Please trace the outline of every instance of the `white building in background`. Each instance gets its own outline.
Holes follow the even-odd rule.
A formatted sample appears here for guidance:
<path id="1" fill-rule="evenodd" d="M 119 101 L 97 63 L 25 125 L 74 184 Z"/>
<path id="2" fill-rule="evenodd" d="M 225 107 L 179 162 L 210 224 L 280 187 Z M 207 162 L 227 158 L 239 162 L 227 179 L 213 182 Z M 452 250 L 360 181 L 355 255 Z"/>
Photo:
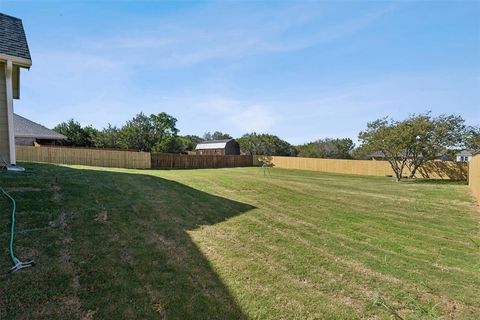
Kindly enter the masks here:
<path id="1" fill-rule="evenodd" d="M 475 153 L 473 150 L 463 150 L 461 151 L 455 155 L 455 161 L 458 162 L 469 162 L 472 158 Z"/>

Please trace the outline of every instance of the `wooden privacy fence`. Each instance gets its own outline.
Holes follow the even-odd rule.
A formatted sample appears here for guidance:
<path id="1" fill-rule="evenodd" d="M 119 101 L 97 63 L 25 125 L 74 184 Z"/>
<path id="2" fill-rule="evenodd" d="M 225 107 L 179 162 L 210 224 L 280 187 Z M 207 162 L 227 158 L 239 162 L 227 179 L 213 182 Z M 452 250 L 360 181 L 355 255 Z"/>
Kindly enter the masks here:
<path id="1" fill-rule="evenodd" d="M 151 153 L 151 168 L 156 169 L 187 169 L 210 168 L 238 167 L 247 166 L 253 166 L 253 157 L 249 155 L 191 155 L 175 154 L 155 153 Z"/>
<path id="2" fill-rule="evenodd" d="M 478 154 L 474 156 L 473 157 L 469 163 L 469 169 L 468 184 L 471 191 L 475 198 L 480 202 L 480 154 Z"/>
<path id="3" fill-rule="evenodd" d="M 27 146 L 16 145 L 17 161 L 57 163 L 58 164 L 84 165 L 91 166 L 114 167 L 125 168 L 148 169 L 151 167 L 150 158 L 150 153 L 142 152 L 118 150 L 107 150 L 99 149 L 77 148 L 51 147 L 42 146 L 42 147 Z"/>
<path id="4" fill-rule="evenodd" d="M 83 148 L 59 147 L 41 146 L 43 147 L 23 146 L 17 145 L 17 161 L 36 162 L 42 162 L 62 164 L 125 168 L 148 169 L 176 169 L 213 168 L 253 166 L 253 157 L 244 155 L 191 155 L 152 153 L 122 150 Z"/>
<path id="5" fill-rule="evenodd" d="M 146 169 L 187 169 L 237 167 L 259 165 L 258 156 L 242 155 L 190 155 L 155 153 L 140 152 L 125 150 L 53 147 L 47 146 L 38 147 L 17 145 L 17 161 L 35 162 L 110 167 Z M 274 157 L 265 157 L 276 167 L 282 168 L 308 170 L 337 173 L 376 176 L 392 176 L 393 172 L 387 161 L 363 160 L 351 160 L 287 157 L 272 156 Z M 416 176 L 420 178 L 447 179 L 465 179 L 470 172 L 470 189 L 480 198 L 480 159 L 478 155 L 470 163 L 470 171 L 466 163 L 462 163 L 443 161 L 433 161 L 426 164 L 418 171 Z M 408 169 L 404 175 L 408 175 Z"/>
<path id="6" fill-rule="evenodd" d="M 272 156 L 265 159 L 270 162 L 276 167 L 281 168 L 307 170 L 336 173 L 376 176 L 392 176 L 395 175 L 387 161 L 367 160 L 354 160 L 332 159 L 309 158 Z M 467 180 L 468 165 L 465 163 L 460 163 L 448 161 L 431 161 L 418 170 L 416 176 L 418 178 L 446 179 Z M 263 157 L 256 157 L 255 164 L 259 163 L 258 159 Z M 404 174 L 408 175 L 409 171 L 405 170 Z"/>

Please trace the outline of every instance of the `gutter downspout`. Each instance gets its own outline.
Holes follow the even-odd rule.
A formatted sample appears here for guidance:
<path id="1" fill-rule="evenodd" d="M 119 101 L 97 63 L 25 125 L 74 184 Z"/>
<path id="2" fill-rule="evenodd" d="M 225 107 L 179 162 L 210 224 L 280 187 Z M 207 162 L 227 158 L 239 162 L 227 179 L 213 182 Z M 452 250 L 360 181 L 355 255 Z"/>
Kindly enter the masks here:
<path id="1" fill-rule="evenodd" d="M 6 85 L 7 110 L 8 125 L 9 137 L 9 142 L 10 164 L 15 165 L 16 163 L 16 159 L 15 136 L 14 128 L 13 99 L 13 94 L 12 77 L 13 65 L 11 60 L 7 60 L 5 65 Z"/>

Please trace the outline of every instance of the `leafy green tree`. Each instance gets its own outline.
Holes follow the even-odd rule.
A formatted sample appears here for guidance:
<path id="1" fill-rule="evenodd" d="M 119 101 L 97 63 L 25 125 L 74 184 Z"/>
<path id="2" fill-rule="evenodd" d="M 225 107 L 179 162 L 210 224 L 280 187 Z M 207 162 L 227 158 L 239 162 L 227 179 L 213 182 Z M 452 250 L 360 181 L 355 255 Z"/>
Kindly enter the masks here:
<path id="1" fill-rule="evenodd" d="M 298 151 L 298 156 L 301 157 L 323 158 L 346 159 L 351 159 L 351 152 L 355 145 L 352 140 L 348 138 L 340 139 L 335 139 L 325 138 L 327 139 L 322 139 L 302 145 L 296 147 Z"/>
<path id="2" fill-rule="evenodd" d="M 119 135 L 120 144 L 126 148 L 135 149 L 143 151 L 149 151 L 154 147 L 155 143 L 153 136 L 153 127 L 149 117 L 142 113 L 135 116 L 132 120 L 127 121 L 125 125 L 121 129 Z"/>
<path id="3" fill-rule="evenodd" d="M 83 128 L 80 123 L 74 120 L 75 119 L 71 119 L 66 122 L 63 122 L 54 127 L 53 130 L 65 136 L 67 138 L 61 141 L 63 145 L 69 146 L 90 147 L 94 146 L 94 140 L 98 131 L 90 126 Z"/>
<path id="4" fill-rule="evenodd" d="M 165 137 L 164 137 L 161 142 L 156 144 L 152 149 L 152 152 L 173 153 L 180 153 L 184 151 L 184 146 L 180 137 L 170 135 Z"/>
<path id="5" fill-rule="evenodd" d="M 464 141 L 464 146 L 468 149 L 474 150 L 475 151 L 480 151 L 480 128 L 479 126 L 473 127 L 475 126 L 470 126 L 465 130 Z"/>
<path id="6" fill-rule="evenodd" d="M 274 135 L 266 134 L 259 134 L 255 133 L 244 134 L 241 138 L 237 139 L 238 144 L 239 143 L 241 151 L 246 154 L 256 155 L 285 156 L 295 156 L 296 152 L 295 148 L 287 142 Z"/>
<path id="7" fill-rule="evenodd" d="M 120 144 L 127 148 L 150 152 L 155 146 L 157 150 L 162 147 L 163 140 L 169 137 L 176 137 L 178 133 L 176 126 L 177 119 L 163 112 L 156 115 L 152 113 L 149 117 L 142 113 L 137 114 L 133 119 L 129 121 L 121 128 L 119 136 Z"/>
<path id="8" fill-rule="evenodd" d="M 203 137 L 203 140 L 209 141 L 210 140 L 219 140 L 232 139 L 232 136 L 226 133 L 218 132 L 220 131 L 215 131 L 214 133 L 206 132 Z"/>
<path id="9" fill-rule="evenodd" d="M 441 115 L 437 117 L 432 117 L 429 112 L 424 114 L 412 115 L 400 123 L 408 132 L 411 142 L 410 149 L 412 154 L 408 160 L 408 166 L 410 170 L 409 178 L 413 178 L 418 170 L 424 163 L 438 158 L 441 154 L 445 153 L 448 149 L 461 147 L 463 141 L 465 129 L 464 121 L 460 116 L 450 115 Z"/>
<path id="10" fill-rule="evenodd" d="M 108 124 L 108 126 L 100 131 L 98 131 L 95 141 L 95 146 L 101 148 L 122 148 L 119 137 L 120 129 L 115 126 Z"/>
<path id="11" fill-rule="evenodd" d="M 400 181 L 403 175 L 403 171 L 407 164 L 408 158 L 410 155 L 409 147 L 412 142 L 409 135 L 403 131 L 400 125 L 392 120 L 387 118 L 383 118 L 374 121 L 367 124 L 367 130 L 360 132 L 359 138 L 361 145 L 358 152 L 369 153 L 373 153 L 378 151 L 382 152 L 385 158 L 390 164 L 395 174 L 396 181 Z"/>
<path id="12" fill-rule="evenodd" d="M 438 117 L 432 117 L 429 112 L 425 114 L 413 115 L 402 121 L 396 121 L 386 118 L 379 119 L 367 124 L 367 130 L 360 132 L 359 137 L 361 145 L 357 151 L 361 153 L 372 153 L 380 151 L 391 166 L 395 174 L 397 182 L 402 179 L 404 169 L 409 168 L 411 173 L 409 177 L 413 178 L 417 170 L 427 161 L 436 159 L 441 153 L 450 148 L 460 146 L 464 132 L 464 121 L 461 117 L 442 115 Z"/>
<path id="13" fill-rule="evenodd" d="M 83 129 L 85 133 L 89 138 L 88 146 L 87 144 L 86 147 L 95 147 L 99 136 L 99 130 L 90 125 L 83 127 Z"/>
<path id="14" fill-rule="evenodd" d="M 194 135 L 184 135 L 186 136 L 181 136 L 179 137 L 181 141 L 183 146 L 182 151 L 190 151 L 195 150 L 196 145 L 201 142 L 204 141 L 201 137 Z"/>

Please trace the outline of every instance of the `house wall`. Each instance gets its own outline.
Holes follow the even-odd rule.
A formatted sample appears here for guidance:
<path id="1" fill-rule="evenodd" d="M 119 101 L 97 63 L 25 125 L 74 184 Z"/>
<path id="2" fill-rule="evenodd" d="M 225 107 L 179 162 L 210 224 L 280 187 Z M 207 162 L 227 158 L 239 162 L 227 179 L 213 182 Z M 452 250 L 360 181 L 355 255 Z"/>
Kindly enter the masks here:
<path id="1" fill-rule="evenodd" d="M 466 158 L 468 159 L 465 160 L 465 156 L 462 157 L 462 156 L 457 155 L 456 157 L 456 161 L 458 162 L 462 162 L 469 161 L 473 158 L 471 156 L 467 156 Z"/>
<path id="2" fill-rule="evenodd" d="M 10 157 L 9 147 L 8 122 L 8 114 L 7 101 L 6 90 L 5 67 L 5 63 L 0 62 L 0 153 L 3 158 L 8 162 Z"/>
<path id="3" fill-rule="evenodd" d="M 35 144 L 35 138 L 28 138 L 16 137 L 15 140 L 15 144 L 17 145 L 34 146 Z"/>
<path id="4" fill-rule="evenodd" d="M 17 66 L 13 66 L 12 75 L 12 83 L 13 95 L 13 99 L 20 99 L 20 68 Z"/>
<path id="5" fill-rule="evenodd" d="M 54 146 L 60 144 L 58 143 L 59 141 L 58 140 L 48 139 L 40 139 L 28 137 L 16 137 L 15 140 L 15 144 L 17 145 L 32 146 Z"/>

